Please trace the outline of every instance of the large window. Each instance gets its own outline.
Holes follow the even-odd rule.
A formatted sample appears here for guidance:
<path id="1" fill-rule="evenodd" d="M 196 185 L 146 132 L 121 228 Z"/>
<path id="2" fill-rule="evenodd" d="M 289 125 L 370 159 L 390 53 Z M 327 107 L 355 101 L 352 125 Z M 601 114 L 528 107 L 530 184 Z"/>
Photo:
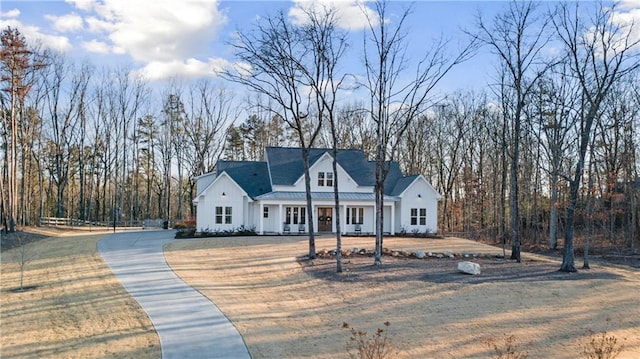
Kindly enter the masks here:
<path id="1" fill-rule="evenodd" d="M 232 224 L 232 207 L 224 207 L 218 206 L 216 207 L 215 208 L 215 223 L 218 224 Z"/>
<path id="2" fill-rule="evenodd" d="M 285 224 L 306 224 L 306 207 L 285 207 Z"/>
<path id="3" fill-rule="evenodd" d="M 359 208 L 353 207 L 355 208 L 347 208 L 347 224 L 363 224 L 364 210 L 363 208 Z"/>
<path id="4" fill-rule="evenodd" d="M 318 172 L 318 186 L 325 186 L 332 187 L 333 185 L 333 172 Z"/>
<path id="5" fill-rule="evenodd" d="M 426 208 L 412 208 L 411 210 L 411 214 L 410 221 L 411 225 L 422 225 L 426 225 Z"/>

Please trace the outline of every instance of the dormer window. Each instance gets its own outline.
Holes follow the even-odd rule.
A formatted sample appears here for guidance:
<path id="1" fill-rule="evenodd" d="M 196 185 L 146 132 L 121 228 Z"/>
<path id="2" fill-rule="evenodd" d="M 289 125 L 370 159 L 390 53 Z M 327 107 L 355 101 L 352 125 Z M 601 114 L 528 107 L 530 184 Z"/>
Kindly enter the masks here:
<path id="1" fill-rule="evenodd" d="M 322 186 L 321 187 L 325 186 L 332 187 L 333 185 L 333 172 L 318 172 L 318 186 Z"/>

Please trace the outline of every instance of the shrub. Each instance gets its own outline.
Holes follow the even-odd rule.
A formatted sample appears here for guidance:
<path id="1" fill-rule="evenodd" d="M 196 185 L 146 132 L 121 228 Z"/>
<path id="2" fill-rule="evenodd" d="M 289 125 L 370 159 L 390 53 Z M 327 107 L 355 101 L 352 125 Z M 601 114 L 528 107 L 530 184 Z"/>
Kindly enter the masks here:
<path id="1" fill-rule="evenodd" d="M 505 333 L 502 342 L 500 342 L 494 337 L 490 337 L 483 340 L 486 346 L 493 350 L 495 354 L 492 358 L 499 359 L 525 359 L 528 357 L 528 353 L 525 351 L 520 351 L 516 342 L 516 339 L 514 335 L 508 335 L 508 337 Z"/>
<path id="2" fill-rule="evenodd" d="M 195 238 L 218 237 L 241 236 L 253 236 L 258 235 L 254 227 L 246 227 L 243 225 L 236 228 L 225 230 L 212 230 L 208 228 L 198 232 L 195 228 L 189 228 L 179 229 L 176 233 L 175 238 Z"/>
<path id="3" fill-rule="evenodd" d="M 614 335 L 608 336 L 606 331 L 600 333 L 596 333 L 590 330 L 589 333 L 589 340 L 583 345 L 583 354 L 586 359 L 614 359 L 620 354 L 623 348 L 623 345 L 618 343 L 618 339 Z"/>
<path id="4" fill-rule="evenodd" d="M 196 218 L 194 217 L 190 217 L 185 220 L 184 221 L 185 226 L 188 228 L 196 228 Z"/>
<path id="5" fill-rule="evenodd" d="M 186 229 L 187 227 L 185 223 L 181 221 L 182 222 L 177 222 L 173 225 L 173 229 Z"/>
<path id="6" fill-rule="evenodd" d="M 175 238 L 193 238 L 195 235 L 196 229 L 194 228 L 192 229 L 181 229 L 176 232 Z"/>
<path id="7" fill-rule="evenodd" d="M 393 352 L 393 345 L 383 329 L 378 328 L 374 334 L 370 336 L 365 331 L 358 331 L 348 324 L 349 323 L 344 322 L 342 327 L 350 330 L 350 337 L 347 343 L 347 352 L 352 359 L 380 359 L 389 358 L 398 352 Z M 390 324 L 388 321 L 383 324 L 388 328 Z"/>

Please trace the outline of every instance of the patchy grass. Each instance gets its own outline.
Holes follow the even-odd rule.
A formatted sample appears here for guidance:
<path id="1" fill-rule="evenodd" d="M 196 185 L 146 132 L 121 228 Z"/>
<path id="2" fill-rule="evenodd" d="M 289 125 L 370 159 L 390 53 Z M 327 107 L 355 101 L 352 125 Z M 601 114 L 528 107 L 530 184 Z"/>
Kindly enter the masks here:
<path id="1" fill-rule="evenodd" d="M 20 262 L 17 258 L 20 246 L 2 251 L 0 325 L 2 329 L 0 343 L 3 358 L 101 358 L 106 357 L 129 358 L 157 358 L 161 356 L 159 341 L 154 329 L 146 314 L 121 286 L 96 250 L 96 242 L 103 237 L 99 235 L 60 237 L 34 236 L 26 245 L 30 257 L 24 268 L 24 286 L 29 291 L 16 291 L 20 283 Z"/>
<path id="2" fill-rule="evenodd" d="M 490 358 L 496 355 L 495 348 L 489 348 L 482 340 L 487 337 L 502 338 L 505 332 L 517 339 L 517 348 L 499 341 L 499 350 L 527 353 L 529 358 L 575 359 L 581 356 L 588 329 L 628 339 L 618 359 L 634 359 L 640 356 L 640 317 L 634 314 L 640 312 L 640 279 L 638 270 L 594 265 L 591 270 L 574 273 L 558 273 L 560 262 L 540 256 L 524 254 L 522 263 L 496 258 L 501 249 L 462 239 L 385 238 L 384 247 L 411 253 L 418 250 L 435 253 L 485 253 L 487 258 L 471 259 L 481 263 L 483 274 L 476 276 L 460 274 L 456 268 L 458 258 L 431 258 L 425 259 L 384 257 L 381 269 L 373 266 L 373 258 L 361 255 L 344 258 L 343 273 L 335 274 L 335 260 L 321 258 L 302 262 L 298 258 L 308 251 L 307 238 L 275 236 L 271 237 L 237 237 L 180 241 L 168 244 L 164 251 L 167 261 L 179 276 L 213 301 L 235 325 L 243 336 L 253 358 L 350 358 L 345 349 L 345 329 L 340 328 L 344 322 L 370 336 L 385 320 L 394 324 L 390 338 L 399 352 L 393 358 Z M 373 248 L 373 238 L 343 237 L 343 248 Z M 335 248 L 335 237 L 316 237 L 316 248 Z"/>

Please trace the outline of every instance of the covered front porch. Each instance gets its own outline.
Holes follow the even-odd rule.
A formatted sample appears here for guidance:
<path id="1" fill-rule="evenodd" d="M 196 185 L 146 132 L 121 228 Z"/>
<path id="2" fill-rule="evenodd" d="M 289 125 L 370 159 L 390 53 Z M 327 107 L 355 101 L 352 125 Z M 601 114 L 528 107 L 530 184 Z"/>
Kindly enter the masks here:
<path id="1" fill-rule="evenodd" d="M 290 192 L 274 192 L 258 197 L 253 204 L 257 219 L 256 231 L 260 234 L 307 234 L 309 230 L 306 199 L 304 193 Z M 373 194 L 365 193 L 343 193 L 340 198 L 340 233 L 345 234 L 375 234 L 375 202 Z M 313 192 L 312 197 L 312 212 L 314 224 L 314 233 L 336 233 L 336 210 L 332 192 Z M 386 233 L 394 234 L 396 201 L 392 198 L 385 198 L 384 209 L 384 229 Z"/>

